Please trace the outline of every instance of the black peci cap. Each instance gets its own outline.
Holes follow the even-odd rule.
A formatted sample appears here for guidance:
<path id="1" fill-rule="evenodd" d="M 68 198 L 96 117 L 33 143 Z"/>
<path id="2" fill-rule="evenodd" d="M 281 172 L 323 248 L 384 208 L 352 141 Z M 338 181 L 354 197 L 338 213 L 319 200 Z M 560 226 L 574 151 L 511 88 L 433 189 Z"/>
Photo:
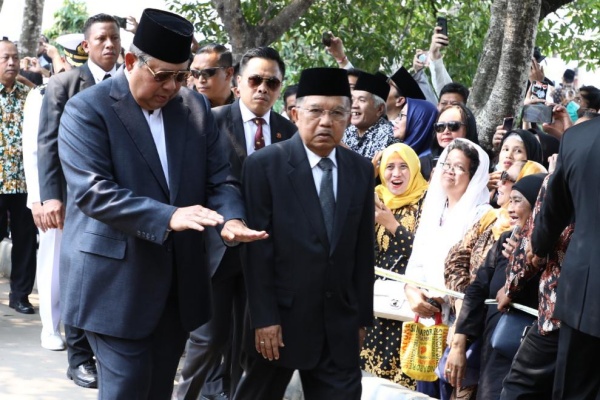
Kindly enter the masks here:
<path id="1" fill-rule="evenodd" d="M 387 82 L 385 75 L 381 74 L 375 75 L 368 73 L 364 72 L 359 75 L 355 85 L 354 90 L 366 91 L 370 93 L 378 96 L 384 100 L 386 100 L 389 94 L 390 88 Z"/>
<path id="2" fill-rule="evenodd" d="M 132 43 L 142 51 L 155 58 L 162 61 L 175 64 L 179 64 L 189 60 L 191 51 L 190 48 L 192 42 L 194 29 L 192 24 L 184 18 L 180 16 L 166 11 L 154 9 L 144 9 Z"/>
<path id="3" fill-rule="evenodd" d="M 401 96 L 415 99 L 426 100 L 425 96 L 420 88 L 418 84 L 411 75 L 404 67 L 400 67 L 390 78 L 393 83 L 399 91 Z"/>
<path id="4" fill-rule="evenodd" d="M 298 86 L 297 98 L 314 95 L 321 96 L 338 96 L 351 97 L 347 71 L 339 68 L 311 68 L 302 70 Z"/>

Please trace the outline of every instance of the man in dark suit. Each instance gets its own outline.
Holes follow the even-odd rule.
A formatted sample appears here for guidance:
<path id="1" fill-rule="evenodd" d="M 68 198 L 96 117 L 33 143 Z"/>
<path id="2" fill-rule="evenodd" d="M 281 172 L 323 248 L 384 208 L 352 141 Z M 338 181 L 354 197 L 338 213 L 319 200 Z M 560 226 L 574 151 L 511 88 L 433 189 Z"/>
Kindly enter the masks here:
<path id="1" fill-rule="evenodd" d="M 207 233 L 207 244 L 212 281 L 213 315 L 211 321 L 191 333 L 187 346 L 186 357 L 177 391 L 178 400 L 197 399 L 201 391 L 204 399 L 226 399 L 233 395 L 242 373 L 239 359 L 243 318 L 245 303 L 245 294 L 239 247 L 225 247 L 216 229 L 208 228 Z M 232 104 L 212 109 L 220 132 L 228 137 L 232 144 L 229 156 L 233 177 L 241 178 L 243 162 L 248 156 L 266 145 L 289 139 L 296 131 L 296 127 L 280 115 L 270 110 L 280 94 L 281 83 L 285 73 L 285 65 L 276 50 L 268 47 L 250 49 L 241 59 L 238 83 L 241 98 Z M 261 133 L 255 121 L 262 117 Z M 260 139 L 256 139 L 257 133 L 262 135 Z M 272 82 L 279 82 L 275 87 Z"/>
<path id="2" fill-rule="evenodd" d="M 248 296 L 248 311 L 245 346 L 248 356 L 248 366 L 234 399 L 281 399 L 295 369 L 299 370 L 306 399 L 361 399 L 361 376 L 359 364 L 359 352 L 365 332 L 364 327 L 373 323 L 374 207 L 374 174 L 370 161 L 339 145 L 349 120 L 350 94 L 346 71 L 342 69 L 316 68 L 302 71 L 293 115 L 297 121 L 298 133 L 290 140 L 273 145 L 252 155 L 245 161 L 243 183 L 249 224 L 267 231 L 270 236 L 266 241 L 250 243 L 244 249 L 244 274 Z"/>
<path id="3" fill-rule="evenodd" d="M 116 73 L 116 63 L 121 47 L 119 26 L 113 16 L 105 14 L 98 14 L 89 18 L 84 25 L 84 40 L 81 44 L 89 57 L 87 62 L 78 68 L 53 76 L 47 86 L 41 109 L 38 136 L 38 170 L 43 223 L 49 229 L 62 229 L 64 222 L 66 191 L 66 185 L 58 153 L 58 134 L 59 126 L 66 102 L 76 94 Z M 97 388 L 97 372 L 93 353 L 83 331 L 65 324 L 65 334 L 68 356 L 68 365 L 67 376 L 80 386 L 90 388 Z M 79 134 L 86 134 L 83 129 Z M 45 248 L 55 246 L 41 246 Z"/>
<path id="4" fill-rule="evenodd" d="M 170 399 L 174 375 L 189 332 L 207 321 L 210 316 L 210 292 L 203 232 L 206 226 L 221 225 L 223 239 L 231 242 L 252 240 L 265 237 L 266 233 L 252 231 L 243 225 L 244 209 L 237 182 L 231 174 L 227 157 L 229 142 L 219 135 L 207 99 L 193 91 L 179 90 L 189 75 L 189 55 L 193 34 L 193 25 L 180 16 L 165 11 L 145 9 L 126 58 L 124 67 L 113 78 L 86 90 L 69 100 L 62 115 L 59 132 L 59 154 L 68 188 L 61 260 L 61 298 L 64 322 L 84 330 L 97 359 L 100 399 Z"/>
<path id="5" fill-rule="evenodd" d="M 596 119 L 572 127 L 563 135 L 556 168 L 549 181 L 546 196 L 540 212 L 537 217 L 531 239 L 533 255 L 531 262 L 541 265 L 568 223 L 575 222 L 575 229 L 563 261 L 558 287 L 554 317 L 561 320 L 553 399 L 596 399 L 600 394 L 600 377 L 595 361 L 600 359 L 600 292 L 598 288 L 600 284 L 600 250 L 598 243 L 600 239 L 598 227 L 600 213 L 598 206 L 600 199 L 596 180 L 600 166 L 600 120 Z"/>

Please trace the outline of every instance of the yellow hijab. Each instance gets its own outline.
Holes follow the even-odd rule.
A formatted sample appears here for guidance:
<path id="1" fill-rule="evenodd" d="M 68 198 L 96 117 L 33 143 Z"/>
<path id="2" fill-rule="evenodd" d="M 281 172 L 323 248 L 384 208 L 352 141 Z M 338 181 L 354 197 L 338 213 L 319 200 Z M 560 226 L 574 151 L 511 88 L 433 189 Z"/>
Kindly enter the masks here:
<path id="1" fill-rule="evenodd" d="M 411 147 L 402 143 L 396 143 L 388 147 L 383 151 L 379 168 L 379 176 L 382 183 L 375 188 L 375 192 L 385 205 L 385 206 L 391 210 L 397 209 L 405 206 L 417 203 L 423 196 L 428 187 L 428 184 L 421 174 L 420 169 L 421 168 L 418 156 Z M 402 194 L 397 196 L 390 192 L 387 187 L 387 183 L 384 178 L 384 173 L 390 158 L 395 154 L 399 156 L 407 163 L 410 173 L 410 180 L 406 191 Z"/>
<path id="2" fill-rule="evenodd" d="M 498 209 L 493 209 L 489 211 L 481 218 L 480 233 L 486 230 L 492 224 L 492 230 L 495 240 L 498 240 L 502 233 L 510 230 L 510 221 L 507 210 L 508 206 L 508 202 Z M 523 166 L 516 180 L 517 181 L 526 176 L 541 173 L 547 173 L 546 167 L 534 161 L 527 161 Z"/>

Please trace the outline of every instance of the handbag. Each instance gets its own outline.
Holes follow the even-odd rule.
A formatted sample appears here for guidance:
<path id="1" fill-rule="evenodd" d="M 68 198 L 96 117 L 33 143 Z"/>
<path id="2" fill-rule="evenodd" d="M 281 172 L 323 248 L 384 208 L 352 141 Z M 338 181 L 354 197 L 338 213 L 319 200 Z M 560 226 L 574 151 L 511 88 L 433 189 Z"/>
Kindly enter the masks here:
<path id="1" fill-rule="evenodd" d="M 511 308 L 501 316 L 495 328 L 491 338 L 491 346 L 500 354 L 509 359 L 513 359 L 518 349 L 523 338 L 536 319 L 533 315 Z"/>
<path id="2" fill-rule="evenodd" d="M 414 322 L 408 322 L 403 324 L 402 331 L 402 339 L 400 347 L 400 353 L 401 369 L 404 374 L 414 379 L 422 381 L 434 381 L 438 379 L 435 371 L 445 351 L 448 332 L 448 326 L 442 323 L 441 313 L 436 313 L 435 318 L 435 325 L 427 327 L 418 321 L 420 317 L 416 316 Z"/>
<path id="3" fill-rule="evenodd" d="M 374 285 L 374 315 L 377 317 L 400 321 L 413 321 L 415 317 L 414 313 L 411 309 L 405 294 L 404 289 L 405 284 L 401 282 L 390 280 L 384 280 L 376 279 Z"/>
<path id="4" fill-rule="evenodd" d="M 479 380 L 481 356 L 481 339 L 479 338 L 470 343 L 466 351 L 466 369 L 463 377 L 462 386 L 465 387 L 477 385 Z M 445 373 L 447 358 L 450 352 L 451 348 L 447 346 L 436 370 L 436 374 L 441 381 L 445 383 L 449 383 L 446 379 Z"/>

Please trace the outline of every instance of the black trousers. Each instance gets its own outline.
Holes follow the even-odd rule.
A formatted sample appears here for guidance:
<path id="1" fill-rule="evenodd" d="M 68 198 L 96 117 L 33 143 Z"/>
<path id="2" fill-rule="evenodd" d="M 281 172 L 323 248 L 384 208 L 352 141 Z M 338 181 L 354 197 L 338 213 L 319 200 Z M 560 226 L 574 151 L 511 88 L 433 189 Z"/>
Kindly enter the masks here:
<path id="1" fill-rule="evenodd" d="M 553 399 L 558 400 L 587 400 L 600 399 L 600 369 L 597 364 L 600 359 L 600 338 L 586 334 L 569 326 L 563 322 L 561 326 L 558 344 L 558 351 L 556 363 L 556 371 L 554 384 Z"/>
<path id="2" fill-rule="evenodd" d="M 502 400 L 547 400 L 552 398 L 552 391 L 554 380 L 559 337 L 560 330 L 549 332 L 545 335 L 540 334 L 537 322 L 529 331 L 521 344 L 512 364 L 511 368 L 503 383 L 503 387 L 500 398 Z"/>
<path id="3" fill-rule="evenodd" d="M 98 371 L 98 400 L 169 400 L 172 394 L 174 379 L 179 361 L 183 351 L 188 334 L 183 329 L 177 302 L 174 297 L 170 297 L 161 316 L 158 326 L 150 336 L 144 339 L 134 340 L 119 338 L 87 331 L 85 333 L 96 356 Z"/>
<path id="4" fill-rule="evenodd" d="M 27 197 L 27 193 L 21 193 L 17 194 L 0 194 L 0 215 L 5 215 L 8 210 L 9 216 L 9 220 L 12 242 L 11 262 L 10 293 L 9 297 L 11 301 L 28 301 L 28 297 L 31 293 L 34 285 L 36 270 L 36 265 L 37 229 L 35 225 L 31 211 L 26 205 Z"/>
<path id="5" fill-rule="evenodd" d="M 64 325 L 66 343 L 67 345 L 68 366 L 74 369 L 83 363 L 89 361 L 93 361 L 94 354 L 91 348 L 85 332 L 81 329 L 68 325 Z"/>
<path id="6" fill-rule="evenodd" d="M 357 357 L 357 366 L 352 368 L 341 368 L 337 366 L 331 356 L 327 343 L 323 349 L 321 358 L 316 367 L 310 370 L 299 370 L 305 399 L 310 400 L 360 400 L 362 391 L 361 380 L 361 373 Z M 248 356 L 246 374 L 242 379 L 233 400 L 282 400 L 295 369 L 279 367 L 258 356 Z"/>
<path id="7" fill-rule="evenodd" d="M 192 332 L 187 343 L 185 360 L 177 390 L 177 400 L 197 400 L 201 392 L 205 396 L 226 393 L 232 397 L 243 373 L 240 363 L 240 357 L 243 327 L 243 321 L 246 296 L 239 252 L 238 248 L 233 248 L 226 251 L 220 266 L 212 278 L 212 317 L 210 321 Z"/>

